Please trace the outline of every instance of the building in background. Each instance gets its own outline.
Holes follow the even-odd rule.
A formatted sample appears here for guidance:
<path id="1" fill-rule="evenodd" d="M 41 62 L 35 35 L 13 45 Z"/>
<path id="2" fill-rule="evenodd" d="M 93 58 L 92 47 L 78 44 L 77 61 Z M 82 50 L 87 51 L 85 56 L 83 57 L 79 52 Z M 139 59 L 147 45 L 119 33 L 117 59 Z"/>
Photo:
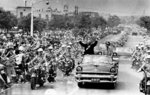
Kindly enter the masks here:
<path id="1" fill-rule="evenodd" d="M 16 9 L 16 14 L 17 18 L 22 18 L 20 17 L 26 16 L 31 13 L 31 7 L 22 6 L 18 6 Z"/>
<path id="2" fill-rule="evenodd" d="M 35 3 L 36 4 L 33 4 L 32 8 L 33 14 L 35 17 L 39 17 L 47 20 L 51 20 L 52 19 L 52 15 L 63 15 L 64 14 L 62 10 L 58 9 L 61 7 L 57 8 L 59 6 L 51 6 L 55 4 L 47 3 L 46 0 L 43 0 L 43 1 Z M 27 2 L 25 2 L 25 6 L 18 6 L 16 9 L 16 14 L 17 18 L 19 18 L 25 16 L 26 16 L 31 13 L 31 7 L 29 7 L 27 6 Z"/>
<path id="3" fill-rule="evenodd" d="M 33 15 L 36 17 L 42 18 L 48 20 L 50 20 L 54 17 L 52 16 L 60 15 L 58 16 L 62 15 L 66 15 L 71 16 L 78 15 L 79 11 L 78 13 L 79 7 L 77 5 L 73 6 L 71 6 L 65 2 L 56 2 L 56 0 L 49 1 L 49 3 L 47 3 L 47 0 L 45 0 L 38 2 L 34 3 L 32 7 Z M 17 18 L 19 18 L 25 16 L 26 16 L 31 13 L 31 7 L 28 7 L 27 4 L 27 0 L 25 3 L 25 6 L 18 6 L 16 9 L 16 14 Z"/>

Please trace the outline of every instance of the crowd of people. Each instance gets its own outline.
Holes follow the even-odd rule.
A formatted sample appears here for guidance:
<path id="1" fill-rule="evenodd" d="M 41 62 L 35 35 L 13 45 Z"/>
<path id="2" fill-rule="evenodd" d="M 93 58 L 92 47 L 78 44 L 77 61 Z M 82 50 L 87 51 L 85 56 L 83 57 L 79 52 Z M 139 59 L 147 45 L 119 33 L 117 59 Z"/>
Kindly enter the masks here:
<path id="1" fill-rule="evenodd" d="M 34 36 L 30 36 L 21 34 L 11 34 L 7 35 L 3 34 L 0 35 L 0 72 L 1 70 L 0 76 L 1 74 L 0 81 L 0 88 L 3 87 L 2 83 L 7 84 L 11 83 L 15 80 L 13 78 L 17 76 L 18 75 L 20 75 L 17 82 L 21 82 L 22 80 L 20 79 L 23 79 L 23 81 L 27 81 L 27 75 L 30 74 L 30 69 L 36 65 L 42 65 L 46 67 L 46 72 L 54 72 L 54 69 L 55 71 L 57 66 L 62 72 L 64 72 L 69 69 L 69 73 L 64 73 L 64 75 L 69 75 L 69 74 L 73 69 L 78 62 L 81 61 L 82 56 L 85 54 L 94 54 L 94 48 L 97 44 L 99 39 L 100 41 L 101 37 L 103 37 L 108 35 L 113 32 L 107 31 L 103 32 L 103 35 L 100 31 L 96 32 L 92 32 L 87 34 L 84 37 L 80 36 L 75 37 L 72 32 L 71 30 L 64 30 L 62 31 L 51 31 L 47 33 L 41 35 L 35 34 Z M 66 65 L 63 64 L 69 64 L 65 67 Z M 56 67 L 52 69 L 52 67 Z M 19 68 L 20 72 L 17 68 Z"/>
<path id="2" fill-rule="evenodd" d="M 132 55 L 132 58 L 133 62 L 132 67 L 136 69 L 140 69 L 138 68 L 140 67 L 144 64 L 149 64 L 150 59 L 149 61 L 150 57 L 149 54 L 150 56 L 150 44 L 145 42 L 149 40 L 145 40 L 143 42 L 139 43 L 136 47 Z M 144 40 L 145 39 L 146 36 L 144 34 L 143 38 L 144 36 Z"/>

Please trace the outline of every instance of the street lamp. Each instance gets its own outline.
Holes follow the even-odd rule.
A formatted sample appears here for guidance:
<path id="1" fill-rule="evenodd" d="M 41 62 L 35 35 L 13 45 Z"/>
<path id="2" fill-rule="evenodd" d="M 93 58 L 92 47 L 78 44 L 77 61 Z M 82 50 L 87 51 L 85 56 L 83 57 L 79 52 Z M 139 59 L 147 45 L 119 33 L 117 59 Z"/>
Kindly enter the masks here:
<path id="1" fill-rule="evenodd" d="M 31 22 L 30 31 L 30 35 L 33 36 L 34 25 L 33 18 L 33 7 L 34 5 L 39 3 L 42 2 L 44 2 L 42 1 L 44 0 L 33 3 L 33 0 L 30 2 L 32 3 L 31 6 Z M 46 0 L 46 5 L 49 5 L 49 0 Z"/>

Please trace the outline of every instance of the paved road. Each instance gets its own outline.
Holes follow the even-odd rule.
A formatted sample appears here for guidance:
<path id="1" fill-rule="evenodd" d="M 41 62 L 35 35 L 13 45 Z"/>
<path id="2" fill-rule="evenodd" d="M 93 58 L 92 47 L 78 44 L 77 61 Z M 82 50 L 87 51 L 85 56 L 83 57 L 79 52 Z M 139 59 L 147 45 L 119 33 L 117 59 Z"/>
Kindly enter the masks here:
<path id="1" fill-rule="evenodd" d="M 134 48 L 135 48 L 135 46 L 144 41 L 144 38 L 141 36 L 133 36 L 129 35 L 129 37 L 128 41 L 125 45 L 125 47 Z"/>
<path id="2" fill-rule="evenodd" d="M 4 93 L 0 93 L 0 95 L 143 95 L 143 94 L 139 92 L 138 85 L 140 81 L 142 78 L 142 73 L 138 73 L 135 71 L 131 69 L 131 61 L 129 57 L 123 56 L 125 57 L 120 57 L 119 72 L 118 80 L 118 84 L 116 89 L 104 88 L 103 85 L 101 87 L 99 83 L 99 85 L 91 86 L 95 84 L 93 84 L 84 88 L 79 88 L 76 83 L 73 76 L 67 77 L 59 76 L 59 78 L 57 78 L 57 82 L 52 84 L 48 83 L 46 83 L 44 87 L 40 88 L 38 88 L 35 90 L 30 90 L 30 85 L 29 83 L 23 84 L 14 85 L 11 89 L 6 90 Z M 126 47 L 133 47 L 142 40 L 142 37 L 140 36 L 135 37 L 129 36 L 129 40 L 127 44 L 126 43 Z M 60 73 L 59 73 L 60 75 L 62 74 Z"/>

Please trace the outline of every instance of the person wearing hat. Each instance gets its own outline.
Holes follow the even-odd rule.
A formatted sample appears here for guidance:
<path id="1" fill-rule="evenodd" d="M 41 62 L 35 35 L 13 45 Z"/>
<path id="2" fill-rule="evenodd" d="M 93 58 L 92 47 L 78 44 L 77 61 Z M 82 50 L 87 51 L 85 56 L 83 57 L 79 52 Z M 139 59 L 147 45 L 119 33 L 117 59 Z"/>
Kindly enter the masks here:
<path id="1" fill-rule="evenodd" d="M 8 77 L 5 71 L 5 66 L 2 64 L 0 64 L 0 87 L 1 89 L 5 89 L 11 86 L 9 85 L 10 81 L 8 81 Z"/>
<path id="2" fill-rule="evenodd" d="M 10 80 L 11 78 L 12 72 L 14 74 L 15 71 L 14 70 L 13 64 L 14 66 L 13 62 L 15 61 L 11 62 L 9 61 L 15 59 L 11 57 L 14 57 L 14 52 L 12 44 L 8 44 L 10 45 L 7 44 L 7 48 L 5 49 L 2 56 L 3 56 L 7 59 L 7 63 L 6 66 L 7 64 L 6 68 L 6 72 Z"/>
<path id="3" fill-rule="evenodd" d="M 53 50 L 53 47 L 51 46 L 49 47 L 48 48 L 49 52 L 46 54 L 45 59 L 46 60 L 48 64 L 47 67 L 47 71 L 49 75 L 47 80 L 50 82 L 55 82 L 56 72 L 56 63 L 55 65 L 56 61 L 55 63 L 55 58 L 54 54 L 52 50 Z M 48 60 L 47 61 L 47 59 L 48 59 Z"/>
<path id="4" fill-rule="evenodd" d="M 60 48 L 56 51 L 55 47 L 53 50 L 55 50 L 54 55 L 57 56 L 62 55 L 65 51 L 66 49 L 66 45 L 64 44 L 62 44 Z"/>
<path id="5" fill-rule="evenodd" d="M 65 57 L 65 63 L 69 65 L 67 65 L 68 67 L 66 69 L 66 73 L 65 71 L 64 75 L 69 76 L 69 75 L 72 71 L 73 70 L 75 65 L 75 61 L 72 57 L 71 48 L 72 47 L 68 46 L 68 50 L 67 51 L 69 52 L 66 52 Z"/>
<path id="6" fill-rule="evenodd" d="M 36 51 L 38 51 L 38 55 L 39 57 L 43 57 L 43 50 L 44 49 L 40 48 Z"/>
<path id="7" fill-rule="evenodd" d="M 53 57 L 54 56 L 52 51 L 53 49 L 52 45 L 51 47 L 50 45 L 48 48 L 48 51 L 44 53 L 44 59 L 46 62 L 46 66 L 48 66 Z M 47 70 L 48 72 L 48 67 Z"/>
<path id="8" fill-rule="evenodd" d="M 71 53 L 71 46 L 69 44 L 67 47 L 67 52 L 70 53 Z"/>
<path id="9" fill-rule="evenodd" d="M 34 61 L 38 61 L 37 64 L 37 65 L 41 66 L 39 65 L 46 65 L 42 63 L 45 63 L 44 54 L 43 49 L 41 48 L 39 48 L 36 53 L 37 55 L 33 58 L 34 59 L 29 62 L 28 63 L 29 66 L 31 62 L 32 64 Z"/>
<path id="10" fill-rule="evenodd" d="M 16 73 L 19 77 L 19 81 L 22 82 L 24 81 L 25 82 L 24 78 L 26 78 L 24 76 L 26 68 L 26 63 L 24 62 L 25 54 L 24 55 L 25 48 L 22 46 L 21 46 L 18 48 L 20 49 L 15 52 L 16 54 L 15 59 L 16 57 L 16 64 L 15 64 L 16 66 L 15 70 L 16 68 Z M 21 70 L 21 72 L 18 72 L 17 69 Z"/>

